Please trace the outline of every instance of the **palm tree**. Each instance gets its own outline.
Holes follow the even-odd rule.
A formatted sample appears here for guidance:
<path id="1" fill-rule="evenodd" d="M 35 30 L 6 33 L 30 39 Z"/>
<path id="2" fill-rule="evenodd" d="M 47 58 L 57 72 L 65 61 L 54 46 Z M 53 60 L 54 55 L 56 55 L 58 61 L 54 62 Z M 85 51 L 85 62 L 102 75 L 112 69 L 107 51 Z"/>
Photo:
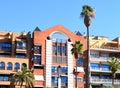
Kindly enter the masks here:
<path id="1" fill-rule="evenodd" d="M 76 86 L 75 84 L 76 88 L 77 88 L 77 59 L 80 57 L 78 56 L 82 54 L 82 46 L 84 45 L 79 42 L 81 41 L 76 41 L 74 45 L 73 43 L 72 46 L 71 52 L 74 56 L 74 57 L 76 60 Z"/>
<path id="2" fill-rule="evenodd" d="M 112 74 L 112 84 L 114 87 L 114 79 L 116 75 L 116 73 L 120 68 L 120 63 L 117 59 L 113 57 L 113 59 L 112 57 L 110 61 L 108 61 L 109 69 L 111 70 Z"/>
<path id="3" fill-rule="evenodd" d="M 10 79 L 11 84 L 18 85 L 20 85 L 20 88 L 22 88 L 24 81 L 26 85 L 26 86 L 31 88 L 34 84 L 34 74 L 28 69 L 24 67 L 23 69 L 22 67 L 22 70 L 15 73 Z"/>
<path id="4" fill-rule="evenodd" d="M 90 47 L 89 42 L 89 27 L 91 24 L 91 19 L 89 18 L 94 18 L 95 17 L 93 8 L 91 6 L 86 5 L 82 6 L 82 12 L 80 14 L 81 17 L 84 18 L 84 23 L 87 28 L 87 49 L 88 49 L 87 51 L 88 55 L 87 56 L 88 60 L 87 58 L 87 63 L 88 65 L 86 70 L 87 72 L 87 74 L 86 74 L 88 77 L 85 78 L 89 78 L 86 80 L 87 86 L 87 88 L 90 88 L 90 85 L 89 80 L 90 80 L 89 77 L 90 73 L 89 70 L 89 63 L 90 53 L 90 49 L 89 45 Z"/>

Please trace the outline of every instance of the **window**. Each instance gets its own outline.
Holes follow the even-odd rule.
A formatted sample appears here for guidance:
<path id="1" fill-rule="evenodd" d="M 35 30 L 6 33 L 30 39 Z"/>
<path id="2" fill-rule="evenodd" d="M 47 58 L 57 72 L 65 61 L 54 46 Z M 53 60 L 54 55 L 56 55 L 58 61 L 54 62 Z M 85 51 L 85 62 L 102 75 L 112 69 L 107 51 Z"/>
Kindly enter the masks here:
<path id="1" fill-rule="evenodd" d="M 12 70 L 12 64 L 13 63 L 9 62 L 7 64 L 7 70 Z"/>
<path id="2" fill-rule="evenodd" d="M 0 62 L 0 70 L 5 70 L 5 63 L 4 62 Z"/>
<path id="3" fill-rule="evenodd" d="M 61 79 L 61 83 L 66 84 L 68 79 L 67 78 L 66 76 L 62 76 L 60 77 Z"/>
<path id="4" fill-rule="evenodd" d="M 58 77 L 52 77 L 52 82 L 53 84 L 57 84 L 58 82 Z"/>
<path id="5" fill-rule="evenodd" d="M 61 67 L 61 73 L 66 74 L 67 74 L 67 67 Z"/>
<path id="6" fill-rule="evenodd" d="M 109 70 L 109 65 L 105 64 L 103 64 L 101 65 L 102 69 L 103 70 Z"/>
<path id="7" fill-rule="evenodd" d="M 37 55 L 34 55 L 34 64 L 41 64 L 41 56 Z"/>
<path id="8" fill-rule="evenodd" d="M 26 42 L 24 41 L 17 41 L 17 49 L 26 49 Z"/>
<path id="9" fill-rule="evenodd" d="M 77 66 L 83 66 L 83 58 L 79 58 L 78 60 L 77 58 Z"/>
<path id="10" fill-rule="evenodd" d="M 0 50 L 9 51 L 11 51 L 11 44 L 7 43 L 0 43 Z"/>
<path id="11" fill-rule="evenodd" d="M 102 76 L 102 79 L 110 79 L 110 76 Z"/>
<path id="12" fill-rule="evenodd" d="M 9 76 L 5 75 L 0 75 L 0 81 L 8 81 L 9 80 Z"/>
<path id="13" fill-rule="evenodd" d="M 56 53 L 57 51 L 57 49 L 56 45 L 53 45 L 53 52 Z"/>
<path id="14" fill-rule="evenodd" d="M 99 57 L 99 52 L 91 52 L 90 55 L 94 57 Z"/>
<path id="15" fill-rule="evenodd" d="M 52 73 L 58 73 L 58 67 L 56 66 L 52 66 Z"/>
<path id="16" fill-rule="evenodd" d="M 22 66 L 22 68 L 27 67 L 26 63 L 23 63 Z"/>
<path id="17" fill-rule="evenodd" d="M 34 46 L 34 54 L 41 54 L 41 46 Z"/>
<path id="18" fill-rule="evenodd" d="M 61 53 L 61 46 L 57 46 L 58 48 L 58 53 Z"/>
<path id="19" fill-rule="evenodd" d="M 16 58 L 25 58 L 27 56 L 24 54 L 16 54 Z"/>
<path id="20" fill-rule="evenodd" d="M 75 77 L 75 81 L 79 82 L 83 82 L 84 81 L 83 78 L 79 77 L 81 78 L 77 78 L 77 80 Z"/>
<path id="21" fill-rule="evenodd" d="M 66 54 L 66 46 L 62 46 L 62 52 Z"/>
<path id="22" fill-rule="evenodd" d="M 20 69 L 20 64 L 19 63 L 15 63 L 15 65 L 14 70 L 17 71 Z"/>
<path id="23" fill-rule="evenodd" d="M 93 80 L 94 79 L 100 79 L 100 76 L 91 76 Z"/>
<path id="24" fill-rule="evenodd" d="M 99 64 L 97 63 L 91 63 L 92 70 L 93 69 L 99 69 Z"/>

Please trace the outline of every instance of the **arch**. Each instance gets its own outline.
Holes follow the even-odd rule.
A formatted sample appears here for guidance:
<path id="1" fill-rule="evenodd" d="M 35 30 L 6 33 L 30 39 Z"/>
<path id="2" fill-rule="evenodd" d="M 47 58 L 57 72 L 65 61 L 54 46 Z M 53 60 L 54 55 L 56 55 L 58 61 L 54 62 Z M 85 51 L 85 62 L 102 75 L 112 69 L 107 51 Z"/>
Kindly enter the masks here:
<path id="1" fill-rule="evenodd" d="M 26 63 L 22 63 L 22 67 L 21 68 L 27 67 Z"/>
<path id="2" fill-rule="evenodd" d="M 5 63 L 4 62 L 0 62 L 0 70 L 5 70 Z"/>
<path id="3" fill-rule="evenodd" d="M 10 62 L 8 62 L 7 65 L 7 70 L 12 70 L 13 66 L 14 65 Z"/>
<path id="4" fill-rule="evenodd" d="M 20 69 L 20 65 L 17 61 L 14 66 L 14 70 L 17 71 Z"/>
<path id="5" fill-rule="evenodd" d="M 68 35 L 66 33 L 59 30 L 57 31 L 55 31 L 50 34 L 50 38 L 53 34 L 59 34 L 63 36 L 66 40 L 69 39 Z"/>

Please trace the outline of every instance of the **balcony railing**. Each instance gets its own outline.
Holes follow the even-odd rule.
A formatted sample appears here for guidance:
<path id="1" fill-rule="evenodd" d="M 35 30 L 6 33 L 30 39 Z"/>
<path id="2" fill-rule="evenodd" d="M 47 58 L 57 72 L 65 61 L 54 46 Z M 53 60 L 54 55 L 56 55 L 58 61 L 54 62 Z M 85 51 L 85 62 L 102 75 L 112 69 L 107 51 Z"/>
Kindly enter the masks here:
<path id="1" fill-rule="evenodd" d="M 101 46 L 92 46 L 89 48 L 94 48 L 105 49 L 118 50 L 119 50 L 118 47 L 105 46 L 99 47 Z"/>
<path id="2" fill-rule="evenodd" d="M 112 79 L 91 79 L 90 82 L 93 83 L 99 83 L 97 84 L 106 83 L 112 83 Z M 115 79 L 114 82 L 116 84 L 120 84 L 120 79 Z"/>
<path id="3" fill-rule="evenodd" d="M 23 49 L 23 50 L 27 48 L 23 46 L 17 46 L 16 49 Z"/>
<path id="4" fill-rule="evenodd" d="M 96 57 L 92 56 L 90 57 L 90 61 L 105 61 L 105 62 L 109 60 L 109 58 L 100 57 Z"/>
<path id="5" fill-rule="evenodd" d="M 90 61 L 100 61 L 105 62 L 111 59 L 113 57 L 105 57 L 107 58 L 103 57 L 97 57 L 91 56 L 90 59 Z M 120 58 L 116 58 L 119 60 L 120 62 Z"/>
<path id="6" fill-rule="evenodd" d="M 104 68 L 102 68 L 90 67 L 90 71 L 101 72 L 112 72 L 108 69 Z"/>

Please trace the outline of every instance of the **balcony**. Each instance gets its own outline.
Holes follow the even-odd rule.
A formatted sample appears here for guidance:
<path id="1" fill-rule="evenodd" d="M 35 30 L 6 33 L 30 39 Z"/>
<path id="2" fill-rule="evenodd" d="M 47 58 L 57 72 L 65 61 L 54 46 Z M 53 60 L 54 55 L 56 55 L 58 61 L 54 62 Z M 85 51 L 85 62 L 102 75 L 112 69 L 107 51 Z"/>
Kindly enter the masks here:
<path id="1" fill-rule="evenodd" d="M 79 72 L 84 72 L 84 68 L 82 67 L 77 67 L 77 71 L 76 71 L 76 67 L 75 70 L 75 72 Z"/>
<path id="2" fill-rule="evenodd" d="M 108 62 L 106 61 L 111 60 L 109 59 L 113 57 L 105 57 L 107 58 L 101 57 L 97 57 L 91 56 L 90 59 L 91 62 Z M 116 58 L 119 60 L 120 62 L 120 58 Z"/>
<path id="3" fill-rule="evenodd" d="M 94 84 L 101 84 L 108 83 L 112 84 L 112 79 L 91 79 L 90 82 Z M 120 79 L 115 79 L 114 82 L 116 84 L 120 84 Z"/>
<path id="4" fill-rule="evenodd" d="M 109 58 L 99 57 L 95 57 L 91 56 L 90 59 L 90 61 L 101 62 L 99 61 L 105 62 L 109 60 Z"/>
<path id="5" fill-rule="evenodd" d="M 102 68 L 90 67 L 90 71 L 93 72 L 106 72 L 110 73 L 112 71 L 108 70 L 110 69 Z"/>
<path id="6" fill-rule="evenodd" d="M 33 61 L 33 65 L 38 67 L 42 67 L 44 66 L 40 63 L 42 62 Z"/>
<path id="7" fill-rule="evenodd" d="M 120 52 L 120 49 L 119 51 L 118 47 L 112 47 L 108 46 L 100 47 L 94 46 L 89 48 L 91 49 L 89 50 L 99 50 L 112 52 Z"/>
<path id="8" fill-rule="evenodd" d="M 26 47 L 21 46 L 17 46 L 16 49 L 16 53 L 22 53 L 26 54 L 27 52 Z"/>

